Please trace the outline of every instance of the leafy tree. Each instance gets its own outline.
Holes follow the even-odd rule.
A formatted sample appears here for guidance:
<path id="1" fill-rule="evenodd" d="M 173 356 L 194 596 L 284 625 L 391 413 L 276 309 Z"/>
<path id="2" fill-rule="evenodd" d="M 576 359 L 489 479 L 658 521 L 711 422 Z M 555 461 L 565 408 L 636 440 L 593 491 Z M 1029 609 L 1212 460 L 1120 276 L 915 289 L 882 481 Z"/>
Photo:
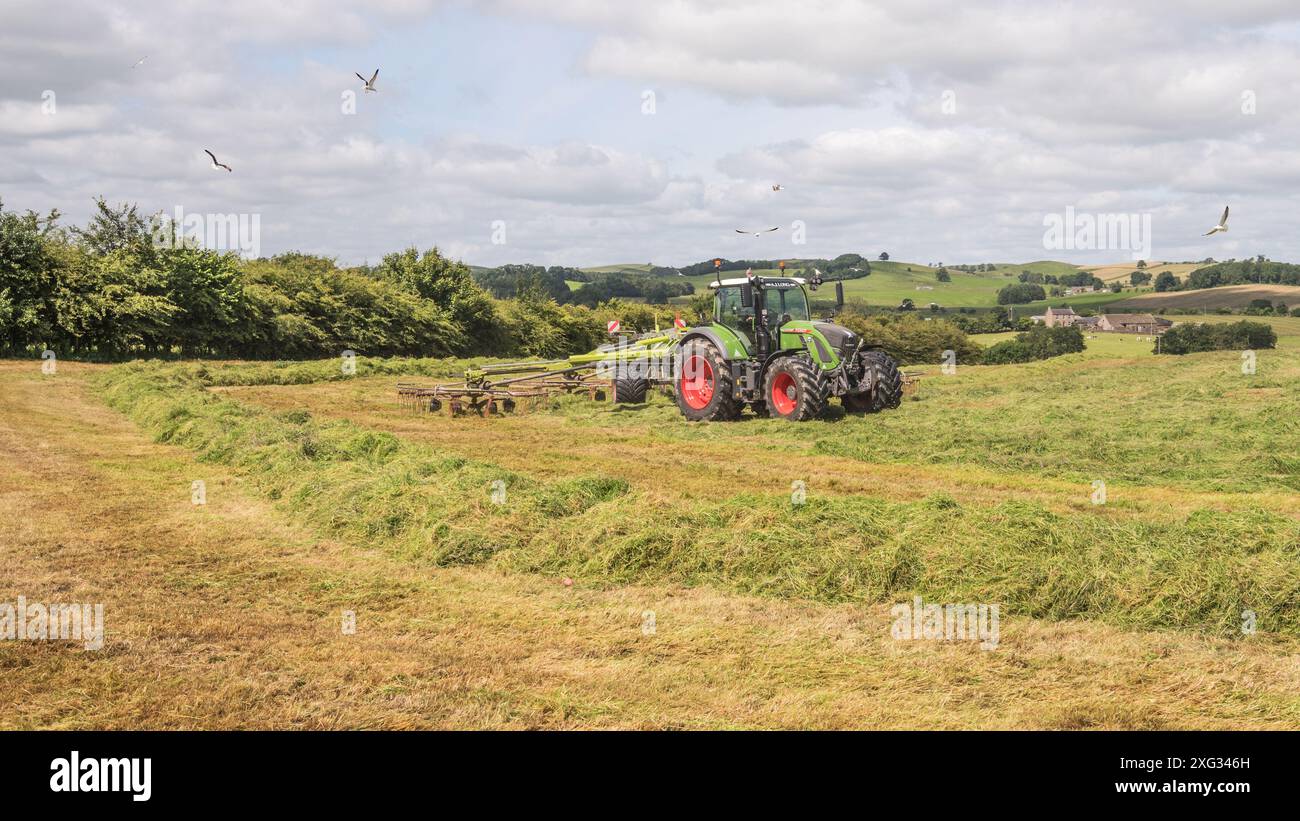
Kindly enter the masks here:
<path id="1" fill-rule="evenodd" d="M 122 203 L 115 207 L 109 206 L 103 196 L 95 199 L 96 210 L 86 228 L 73 228 L 72 233 L 92 254 L 105 255 L 120 251 L 131 251 L 144 256 L 151 245 L 150 225 L 137 213 L 137 205 Z"/>
<path id="2" fill-rule="evenodd" d="M 1024 304 L 1045 299 L 1047 296 L 1042 286 L 1030 283 L 1018 283 L 1004 286 L 998 293 L 997 301 L 999 305 Z"/>
<path id="3" fill-rule="evenodd" d="M 457 352 L 497 352 L 505 346 L 505 337 L 490 297 L 474 281 L 468 267 L 460 262 L 454 262 L 443 257 L 436 247 L 421 255 L 413 246 L 399 253 L 386 255 L 379 267 L 379 273 L 411 289 L 424 298 L 430 300 L 460 328 L 461 340 L 452 348 Z"/>
<path id="4" fill-rule="evenodd" d="M 1179 282 L 1176 276 L 1170 271 L 1163 271 L 1155 277 L 1154 288 L 1156 292 L 1163 292 L 1177 290 L 1179 286 Z"/>
<path id="5" fill-rule="evenodd" d="M 982 361 L 986 364 L 999 364 L 1018 363 L 1049 358 L 1069 353 L 1076 353 L 1084 350 L 1085 342 L 1080 328 L 1074 326 L 1048 327 L 1039 325 L 1019 334 L 1013 339 L 998 343 L 984 351 Z"/>
<path id="6" fill-rule="evenodd" d="M 1216 350 L 1254 350 L 1275 348 L 1277 339 L 1276 333 L 1270 324 L 1250 321 L 1241 321 L 1234 323 L 1211 324 L 1201 323 L 1182 323 L 1174 326 L 1165 332 L 1153 352 L 1176 355 Z"/>

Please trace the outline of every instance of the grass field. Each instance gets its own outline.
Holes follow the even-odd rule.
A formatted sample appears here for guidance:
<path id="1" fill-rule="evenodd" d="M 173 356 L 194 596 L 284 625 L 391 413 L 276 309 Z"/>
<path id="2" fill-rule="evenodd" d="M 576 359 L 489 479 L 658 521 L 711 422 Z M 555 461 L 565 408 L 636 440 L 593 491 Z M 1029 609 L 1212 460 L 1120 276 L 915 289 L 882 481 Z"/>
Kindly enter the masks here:
<path id="1" fill-rule="evenodd" d="M 360 361 L 357 377 L 343 378 L 335 362 L 295 364 L 187 363 L 95 367 L 63 362 L 51 378 L 34 362 L 0 362 L 0 494 L 11 514 L 0 521 L 4 599 L 103 601 L 108 635 L 103 652 L 61 642 L 0 642 L 0 669 L 24 671 L 0 727 L 56 727 L 1300 727 L 1300 399 L 1300 319 L 1278 319 L 1279 349 L 1260 352 L 1256 375 L 1241 375 L 1237 351 L 1158 358 L 1136 337 L 1096 334 L 1085 353 L 1026 365 L 927 370 L 916 394 L 895 412 L 797 425 L 750 417 L 733 424 L 686 425 L 664 396 L 638 408 L 559 399 L 526 415 L 487 420 L 412 413 L 397 405 L 396 374 L 451 375 L 459 365 L 441 361 Z M 890 638 L 890 605 L 921 595 L 926 601 L 999 603 L 1003 617 L 999 648 Z M 357 611 L 357 635 L 339 632 L 342 610 Z M 207 505 L 189 503 L 193 480 L 207 482 Z M 1259 633 L 1241 635 L 1242 610 L 1257 613 Z M 793 482 L 806 483 L 807 503 L 791 504 Z M 1106 482 L 1106 504 L 1092 501 L 1095 480 Z M 496 480 L 507 492 L 501 505 L 489 495 Z"/>
<path id="2" fill-rule="evenodd" d="M 943 283 L 936 279 L 937 269 L 916 263 L 872 261 L 872 273 L 866 277 L 844 280 L 845 299 L 861 301 L 871 306 L 896 307 L 904 298 L 911 298 L 916 305 L 923 307 L 933 301 L 945 307 L 991 307 L 997 304 L 997 291 L 1006 285 L 1019 281 L 1015 278 L 1023 270 L 1055 274 L 1078 270 L 1064 263 L 1046 261 L 1021 264 L 1000 265 L 992 272 L 966 273 L 949 268 L 951 282 Z M 711 274 L 684 278 L 701 291 L 715 280 Z M 777 269 L 755 270 L 755 275 L 776 276 L 780 273 Z M 788 272 L 797 275 L 800 269 L 791 266 Z M 727 272 L 723 278 L 738 276 L 738 272 Z"/>
<path id="3" fill-rule="evenodd" d="M 889 261 L 872 261 L 872 274 L 865 277 L 843 281 L 846 300 L 859 301 L 874 307 L 896 307 L 905 299 L 911 299 L 921 309 L 933 301 L 946 308 L 970 307 L 989 308 L 997 305 L 997 292 L 1006 285 L 1018 282 L 1017 276 L 1023 271 L 1055 275 L 1074 273 L 1081 269 L 1070 264 L 1056 261 L 1038 261 L 1026 263 L 995 264 L 995 271 L 968 273 L 949 268 L 951 282 L 945 283 L 936 280 L 937 269 L 916 263 Z M 1049 305 L 1067 305 L 1096 308 L 1134 295 L 1105 293 L 1055 298 L 1016 307 L 1018 312 L 1040 313 Z M 712 274 L 684 278 L 702 292 L 715 279 Z M 756 275 L 775 276 L 781 273 L 775 269 L 755 270 Z M 816 298 L 834 299 L 830 291 L 823 291 Z M 796 275 L 801 271 L 793 262 L 787 272 Z M 723 278 L 739 276 L 739 272 L 727 272 Z M 688 302 L 690 297 L 682 297 L 675 301 Z"/>

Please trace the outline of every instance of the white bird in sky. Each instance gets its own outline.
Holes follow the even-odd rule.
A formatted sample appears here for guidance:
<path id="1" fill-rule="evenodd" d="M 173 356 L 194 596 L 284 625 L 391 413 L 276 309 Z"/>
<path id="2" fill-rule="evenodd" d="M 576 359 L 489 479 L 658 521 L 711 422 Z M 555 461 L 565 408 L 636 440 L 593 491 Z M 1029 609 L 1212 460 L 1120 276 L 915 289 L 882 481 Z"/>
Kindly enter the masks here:
<path id="1" fill-rule="evenodd" d="M 761 236 L 761 234 L 773 232 L 779 230 L 779 226 L 757 231 L 751 231 L 744 229 L 735 229 L 735 233 L 746 234 L 750 234 L 755 237 Z"/>
<path id="2" fill-rule="evenodd" d="M 142 64 L 147 60 L 148 55 L 146 55 L 139 60 L 131 67 L 132 69 L 136 68 Z"/>
<path id="3" fill-rule="evenodd" d="M 380 70 L 377 68 L 371 78 L 368 80 L 357 72 L 356 75 L 364 84 L 364 92 L 377 92 L 375 85 Z"/>
<path id="4" fill-rule="evenodd" d="M 1203 236 L 1209 236 L 1221 232 L 1228 232 L 1227 224 L 1229 213 L 1229 207 L 1225 207 L 1223 214 L 1218 224 Z"/>
<path id="5" fill-rule="evenodd" d="M 212 166 L 214 170 L 220 168 L 225 170 L 230 173 L 233 170 L 227 165 L 219 162 L 213 153 L 209 150 L 205 149 L 204 151 L 208 154 L 212 161 Z"/>

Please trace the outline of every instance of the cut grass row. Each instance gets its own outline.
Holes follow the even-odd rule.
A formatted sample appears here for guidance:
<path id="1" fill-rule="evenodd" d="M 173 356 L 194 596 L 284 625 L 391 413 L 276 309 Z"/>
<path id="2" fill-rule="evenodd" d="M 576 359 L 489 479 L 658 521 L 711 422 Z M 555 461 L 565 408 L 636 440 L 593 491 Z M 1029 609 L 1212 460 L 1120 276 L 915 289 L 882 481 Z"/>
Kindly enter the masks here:
<path id="1" fill-rule="evenodd" d="M 276 412 L 244 405 L 204 390 L 215 380 L 210 366 L 135 364 L 110 369 L 97 378 L 104 397 L 160 441 L 181 445 L 248 476 L 260 492 L 323 531 L 376 544 L 412 561 L 446 565 L 489 563 L 517 570 L 568 574 L 610 584 L 663 581 L 830 602 L 891 602 L 919 595 L 930 601 L 998 603 L 1007 615 L 1049 619 L 1095 619 L 1126 627 L 1177 628 L 1231 635 L 1239 633 L 1242 610 L 1255 610 L 1261 630 L 1300 634 L 1300 523 L 1258 509 L 1194 513 L 1177 522 L 1157 524 L 1093 514 L 1063 515 L 1034 504 L 963 505 L 940 493 L 923 501 L 896 503 L 866 496 L 813 498 L 793 506 L 787 488 L 758 488 L 702 500 L 669 500 L 634 490 L 623 479 L 596 474 L 546 482 L 486 461 L 460 458 L 341 420 L 321 421 L 302 411 Z M 222 384 L 238 382 L 238 366 L 219 368 Z M 504 503 L 493 501 L 493 487 L 505 489 Z M 246 378 L 266 378 L 259 365 Z"/>

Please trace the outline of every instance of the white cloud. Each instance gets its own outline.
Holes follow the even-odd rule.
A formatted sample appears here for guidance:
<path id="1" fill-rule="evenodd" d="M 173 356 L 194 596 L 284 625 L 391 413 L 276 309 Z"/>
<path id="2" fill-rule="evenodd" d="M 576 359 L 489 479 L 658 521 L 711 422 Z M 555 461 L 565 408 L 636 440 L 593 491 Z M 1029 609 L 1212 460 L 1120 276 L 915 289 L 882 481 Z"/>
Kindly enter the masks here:
<path id="1" fill-rule="evenodd" d="M 1011 2 L 989 6 L 942 0 L 904 2 L 683 0 L 665 4 L 612 4 L 605 0 L 305 2 L 72 3 L 53 12 L 47 2 L 7 2 L 0 34 L 0 194 L 7 208 L 58 208 L 83 219 L 94 196 L 137 201 L 146 209 L 260 213 L 267 252 L 300 248 L 359 262 L 410 243 L 441 246 L 483 264 L 513 261 L 578 264 L 624 261 L 691 262 L 711 256 L 831 255 L 854 251 L 969 262 L 1041 258 L 1042 214 L 1066 208 L 1151 213 L 1165 256 L 1189 259 L 1240 251 L 1300 259 L 1300 237 L 1290 224 L 1300 169 L 1300 41 L 1294 2 L 1181 3 L 1178 8 L 1122 2 Z M 516 49 L 509 37 L 534 24 L 571 34 L 521 63 L 549 70 L 496 76 L 449 62 L 435 71 L 384 69 L 380 95 L 359 95 L 357 116 L 342 115 L 340 94 L 403 33 L 433 15 L 455 27 L 468 15 L 489 15 L 505 38 L 466 44 L 473 53 Z M 652 124 L 619 120 L 626 87 L 657 89 L 662 115 Z M 758 241 L 731 232 L 752 223 L 791 225 L 797 219 L 808 224 L 808 246 L 791 246 L 787 231 Z M 1234 204 L 1233 246 L 1198 237 L 1226 201 Z M 450 88 L 456 112 L 419 111 L 416 92 L 439 82 Z M 677 123 L 673 110 L 708 110 L 714 100 L 719 114 Z M 492 220 L 508 222 L 508 245 L 491 245 Z M 213 172 L 202 149 L 212 148 L 236 173 Z M 57 114 L 40 111 L 44 89 L 57 92 Z M 946 91 L 955 93 L 955 113 L 941 106 Z M 499 100 L 522 100 L 517 118 Z M 1243 93 L 1250 91 L 1254 113 L 1243 113 Z"/>

